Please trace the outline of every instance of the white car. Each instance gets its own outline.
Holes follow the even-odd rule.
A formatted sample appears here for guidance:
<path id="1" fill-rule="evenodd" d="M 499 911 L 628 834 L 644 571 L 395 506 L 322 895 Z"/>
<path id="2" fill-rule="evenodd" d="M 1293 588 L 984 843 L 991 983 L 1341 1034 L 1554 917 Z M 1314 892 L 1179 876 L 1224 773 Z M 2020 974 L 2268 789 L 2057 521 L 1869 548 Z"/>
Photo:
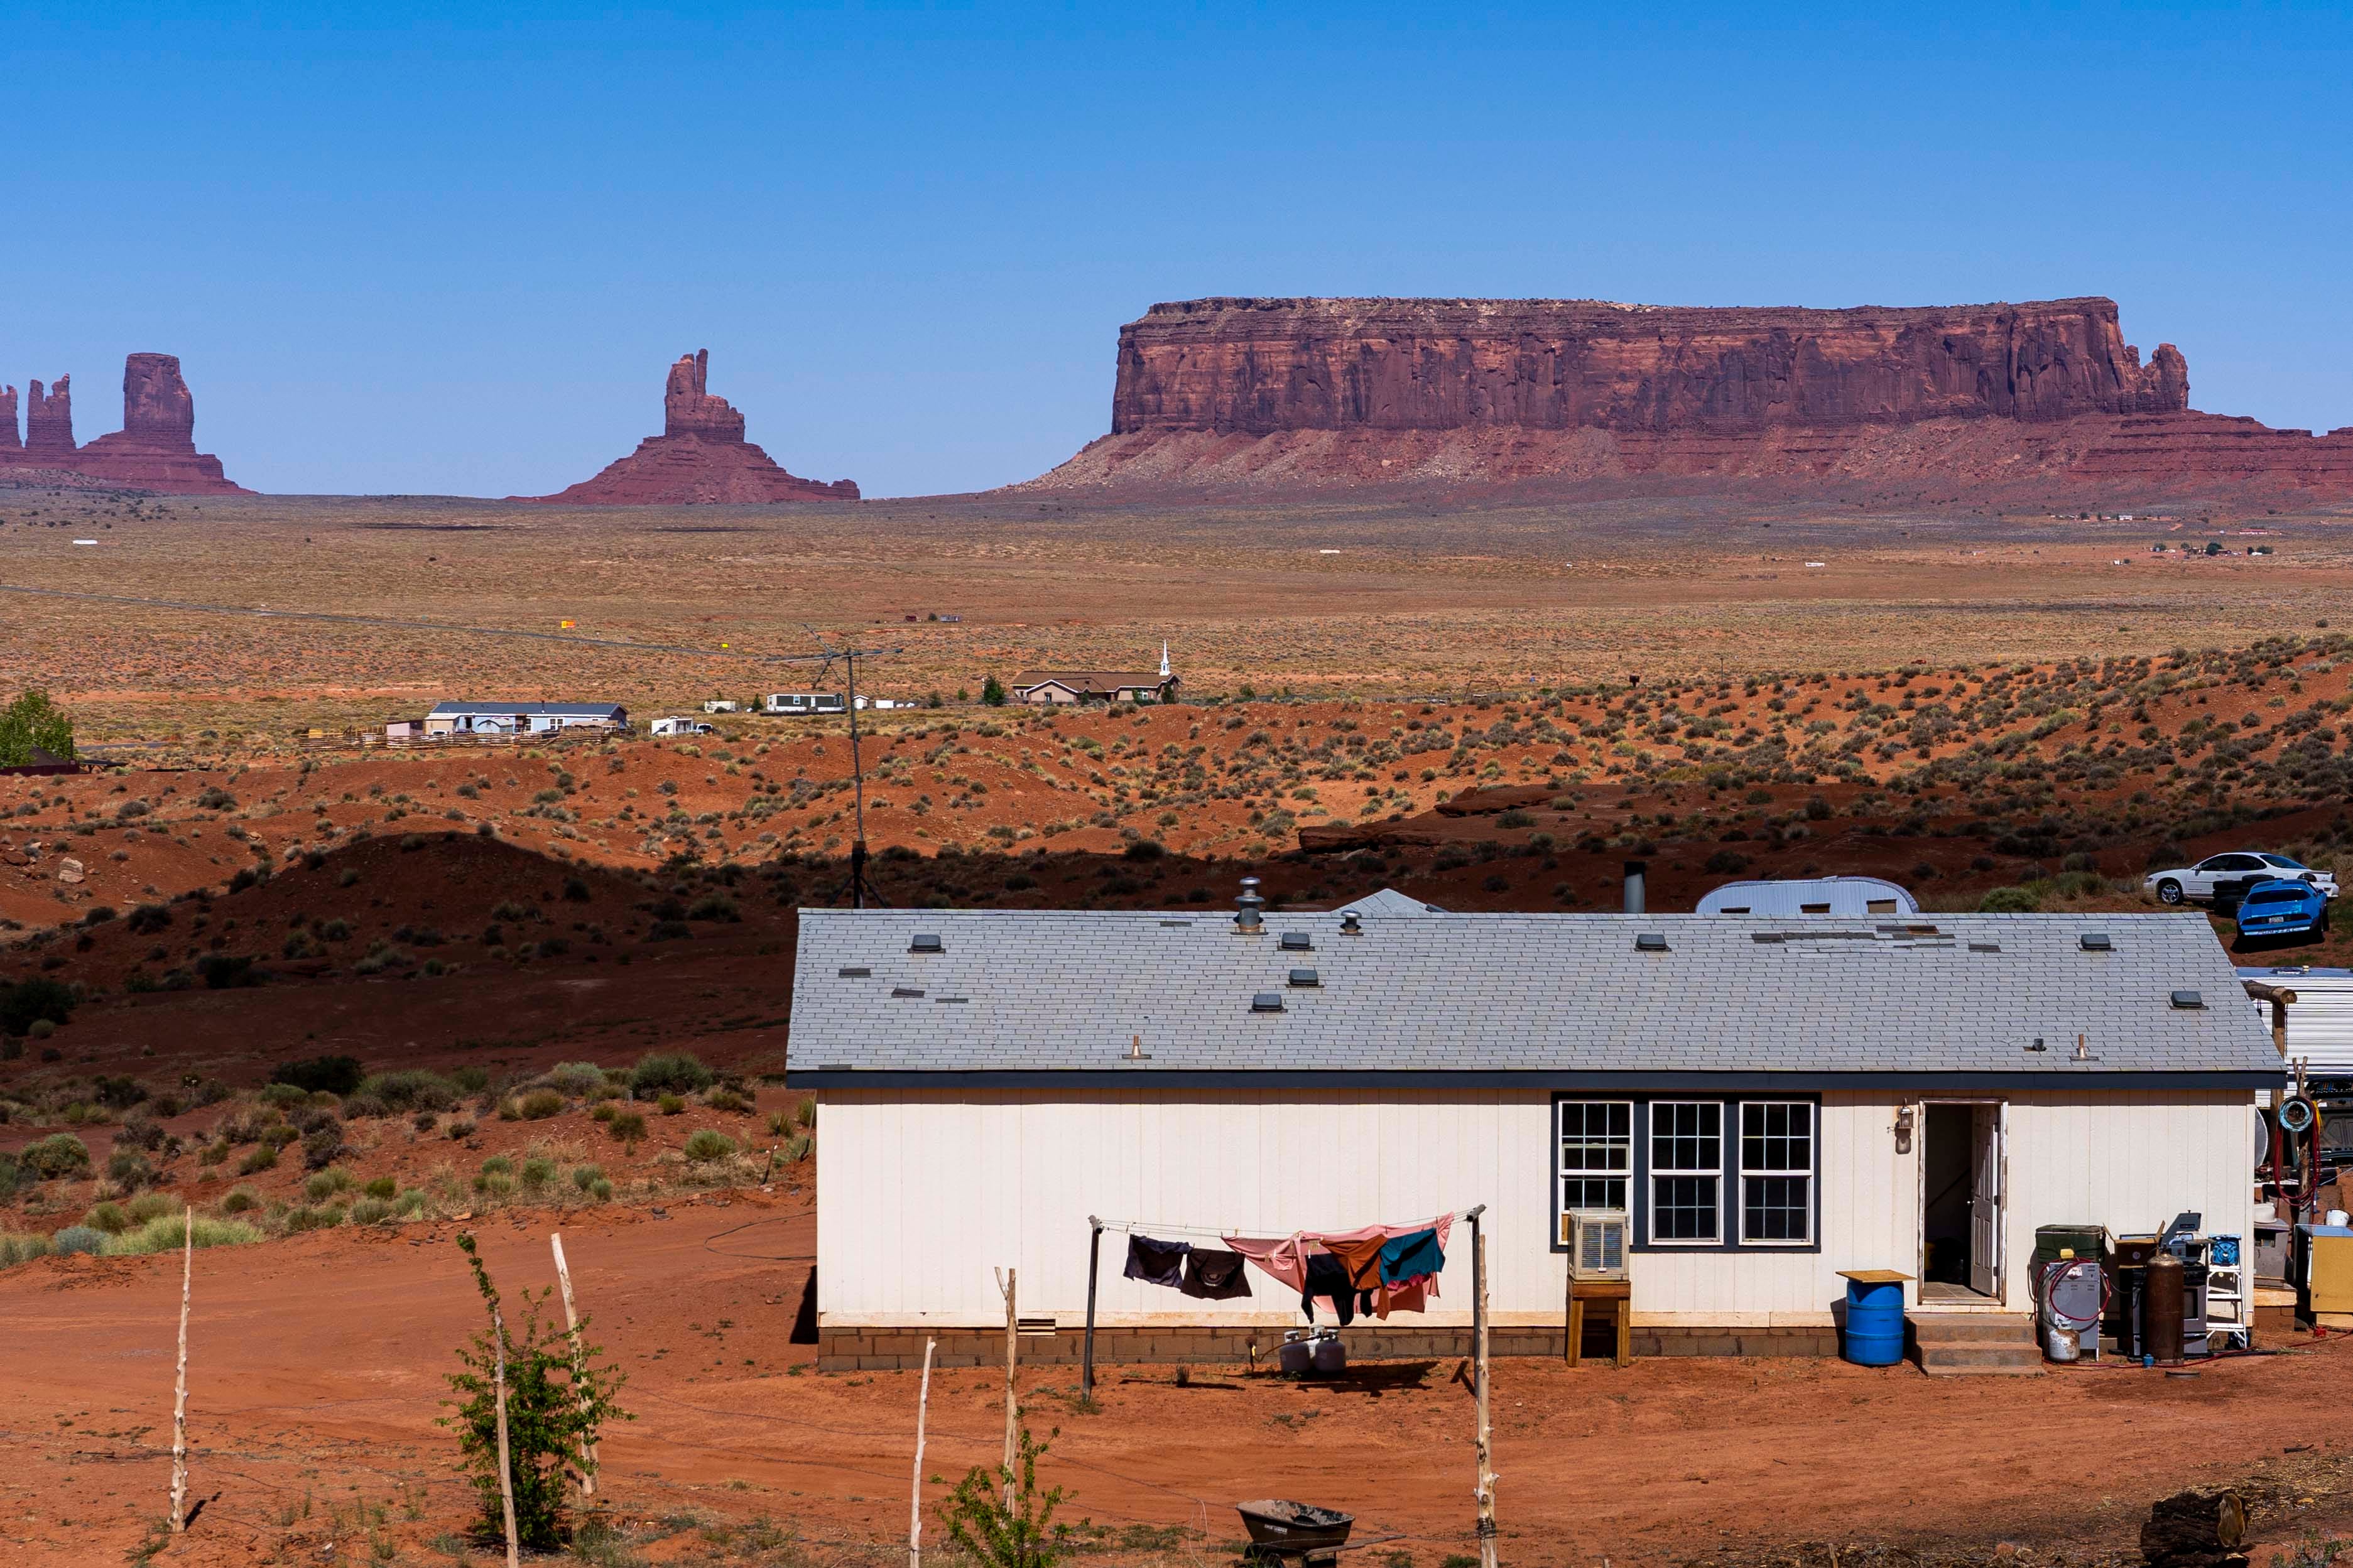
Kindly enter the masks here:
<path id="1" fill-rule="evenodd" d="M 2211 902 L 2219 884 L 2243 886 L 2253 881 L 2275 879 L 2304 881 L 2319 888 L 2327 898 L 2333 900 L 2338 891 L 2333 873 L 2310 868 L 2287 857 L 2267 852 L 2227 852 L 2209 857 L 2190 868 L 2151 871 L 2144 879 L 2144 887 L 2162 903 Z"/>
<path id="2" fill-rule="evenodd" d="M 655 720 L 649 726 L 649 733 L 659 736 L 714 734 L 714 727 L 707 723 L 682 717 L 667 717 Z"/>

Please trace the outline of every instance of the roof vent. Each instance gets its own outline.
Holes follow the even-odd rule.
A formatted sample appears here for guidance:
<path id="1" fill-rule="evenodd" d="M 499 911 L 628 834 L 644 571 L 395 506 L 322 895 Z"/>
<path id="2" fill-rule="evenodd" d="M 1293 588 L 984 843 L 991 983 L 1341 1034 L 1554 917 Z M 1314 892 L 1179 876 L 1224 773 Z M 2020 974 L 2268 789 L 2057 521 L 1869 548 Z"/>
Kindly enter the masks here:
<path id="1" fill-rule="evenodd" d="M 1237 931 L 1243 934 L 1255 935 L 1263 928 L 1261 911 L 1264 902 L 1258 891 L 1260 881 L 1256 877 L 1244 877 L 1240 882 L 1242 890 L 1237 900 L 1238 911 L 1232 920 Z"/>
<path id="2" fill-rule="evenodd" d="M 925 995 L 924 989 L 900 986 L 893 988 L 892 994 L 895 998 L 921 998 Z"/>
<path id="3" fill-rule="evenodd" d="M 2086 931 L 2080 934 L 2079 942 L 2082 950 L 2087 952 L 2112 952 L 2113 946 L 2110 935 L 2103 931 Z"/>
<path id="4" fill-rule="evenodd" d="M 1314 948 L 1310 933 L 1303 931 L 1285 931 L 1280 938 L 1280 950 L 1287 952 L 1312 952 Z"/>
<path id="5" fill-rule="evenodd" d="M 2205 1005 L 2200 990 L 2192 989 L 2178 989 L 2170 993 L 2170 1005 L 2178 1009 L 2201 1009 Z"/>
<path id="6" fill-rule="evenodd" d="M 818 1071 L 832 1072 L 846 1072 L 853 1070 L 851 1064 L 846 1063 L 836 1062 L 832 1063 L 819 1063 Z"/>
<path id="7" fill-rule="evenodd" d="M 1637 935 L 1635 942 L 1636 951 L 1649 952 L 1662 952 L 1670 951 L 1666 936 L 1659 932 L 1643 932 Z"/>
<path id="8" fill-rule="evenodd" d="M 871 976 L 871 968 L 865 966 L 841 966 L 837 973 L 839 978 L 867 978 Z"/>
<path id="9" fill-rule="evenodd" d="M 1320 973 L 1315 968 L 1293 968 L 1289 971 L 1289 984 L 1294 988 L 1320 988 Z"/>
<path id="10" fill-rule="evenodd" d="M 1278 1013 L 1286 1011 L 1282 993 L 1267 992 L 1255 994 L 1250 1009 L 1254 1013 Z"/>
<path id="11" fill-rule="evenodd" d="M 935 933 L 917 933 L 912 937 L 909 952 L 916 953 L 939 953 L 944 951 L 942 936 Z"/>
<path id="12" fill-rule="evenodd" d="M 1340 928 L 1342 933 L 1354 936 L 1362 934 L 1362 926 L 1360 917 L 1353 912 L 1344 915 Z"/>

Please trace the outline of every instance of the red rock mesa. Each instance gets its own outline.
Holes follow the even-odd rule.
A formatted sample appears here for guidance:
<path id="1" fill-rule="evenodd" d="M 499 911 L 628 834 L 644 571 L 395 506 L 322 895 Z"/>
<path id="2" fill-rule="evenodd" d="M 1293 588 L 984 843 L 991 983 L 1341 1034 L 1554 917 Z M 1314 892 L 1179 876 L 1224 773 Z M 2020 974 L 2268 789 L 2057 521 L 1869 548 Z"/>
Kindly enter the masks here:
<path id="1" fill-rule="evenodd" d="M 72 436 L 69 377 L 61 375 L 46 394 L 40 382 L 30 382 L 24 440 L 16 439 L 16 398 L 13 386 L 0 396 L 0 468 L 19 467 L 62 470 L 130 488 L 171 494 L 250 494 L 226 479 L 219 459 L 195 449 L 193 401 L 174 355 L 133 353 L 125 359 L 123 428 L 78 447 Z"/>
<path id="2" fill-rule="evenodd" d="M 1877 482 L 1928 478 L 1968 484 L 2073 482 L 2176 489 L 2245 486 L 2353 490 L 2353 430 L 2319 437 L 2189 411 L 2187 363 L 2169 343 L 2146 363 L 2123 338 L 2114 301 L 2089 298 L 2016 304 L 1832 310 L 1672 308 L 1564 300 L 1215 299 L 1156 305 L 1121 331 L 1110 434 L 1032 485 L 1053 489 L 1255 489 L 1658 476 Z"/>
<path id="3" fill-rule="evenodd" d="M 724 399 L 707 391 L 708 350 L 684 355 L 670 367 L 664 393 L 665 429 L 660 436 L 643 438 L 635 452 L 612 463 L 598 474 L 552 496 L 510 499 L 589 505 L 758 504 L 770 502 L 860 499 L 858 486 L 847 479 L 827 484 L 793 476 L 772 460 L 761 447 L 744 440 L 744 416 Z"/>

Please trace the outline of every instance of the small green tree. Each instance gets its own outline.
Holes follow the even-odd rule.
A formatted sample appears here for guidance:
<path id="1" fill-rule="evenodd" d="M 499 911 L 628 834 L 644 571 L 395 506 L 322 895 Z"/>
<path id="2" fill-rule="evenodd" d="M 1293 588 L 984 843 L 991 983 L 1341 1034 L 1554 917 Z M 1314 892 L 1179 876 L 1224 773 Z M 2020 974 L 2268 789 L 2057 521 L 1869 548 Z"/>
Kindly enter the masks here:
<path id="1" fill-rule="evenodd" d="M 1049 1443 L 1039 1443 L 1025 1425 L 1018 1431 L 1018 1476 L 1001 1466 L 973 1468 L 940 1510 L 951 1547 L 988 1568 L 1050 1568 L 1069 1553 L 1069 1526 L 1053 1523 L 1053 1515 L 1066 1495 L 1060 1487 L 1039 1491 L 1035 1469 L 1060 1429 L 1049 1433 Z"/>
<path id="2" fill-rule="evenodd" d="M 1005 688 L 997 677 L 992 674 L 986 679 L 982 690 L 981 700 L 983 704 L 990 706 L 1004 706 L 1008 699 Z"/>
<path id="3" fill-rule="evenodd" d="M 457 1352 L 463 1370 L 446 1375 L 458 1398 L 442 1402 L 456 1413 L 438 1421 L 457 1430 L 462 1469 L 468 1472 L 481 1502 L 477 1535 L 502 1542 L 504 1526 L 499 1471 L 497 1365 L 501 1345 L 505 1361 L 507 1442 L 518 1542 L 526 1550 L 560 1550 L 566 1535 L 566 1466 L 583 1467 L 606 1421 L 635 1418 L 614 1402 L 627 1376 L 601 1363 L 602 1350 L 543 1322 L 543 1310 L 554 1288 L 523 1296 L 524 1321 L 520 1336 L 502 1318 L 500 1295 L 479 1256 L 473 1235 L 461 1232 L 457 1242 L 466 1254 L 492 1324 Z"/>
<path id="4" fill-rule="evenodd" d="M 0 766 L 21 766 L 32 763 L 36 747 L 61 760 L 71 761 L 75 755 L 72 721 L 69 714 L 40 689 L 28 689 L 0 712 Z"/>

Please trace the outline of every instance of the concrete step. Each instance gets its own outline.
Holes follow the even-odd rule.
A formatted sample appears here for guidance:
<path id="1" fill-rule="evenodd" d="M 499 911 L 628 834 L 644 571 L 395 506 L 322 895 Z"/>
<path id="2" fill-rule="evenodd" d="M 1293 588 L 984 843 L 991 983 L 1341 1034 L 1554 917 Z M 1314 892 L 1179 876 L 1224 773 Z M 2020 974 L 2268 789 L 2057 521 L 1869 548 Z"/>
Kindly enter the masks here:
<path id="1" fill-rule="evenodd" d="M 1917 1313 L 1907 1317 L 1911 1355 L 1928 1375 L 2038 1375 L 2045 1370 L 2030 1314 L 1957 1313 Z"/>

